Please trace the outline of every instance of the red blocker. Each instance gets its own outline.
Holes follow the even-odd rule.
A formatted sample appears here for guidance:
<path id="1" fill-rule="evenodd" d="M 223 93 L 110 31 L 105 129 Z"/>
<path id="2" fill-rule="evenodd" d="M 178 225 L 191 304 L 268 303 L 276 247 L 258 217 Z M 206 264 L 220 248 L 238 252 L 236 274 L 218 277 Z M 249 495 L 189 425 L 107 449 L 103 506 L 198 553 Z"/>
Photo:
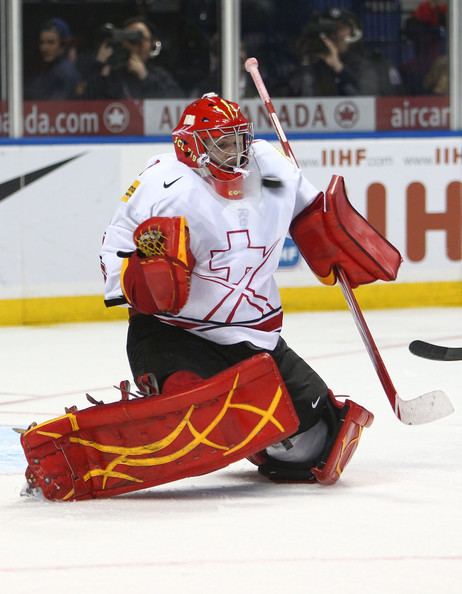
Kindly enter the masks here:
<path id="1" fill-rule="evenodd" d="M 293 221 L 290 229 L 291 235 L 311 269 L 325 285 L 334 285 L 337 279 L 336 268 L 340 268 L 345 272 L 352 288 L 378 280 L 389 281 L 395 280 L 402 260 L 399 251 L 368 223 L 353 207 L 347 198 L 343 176 L 333 176 L 325 196 L 321 192 L 314 202 L 302 211 Z"/>

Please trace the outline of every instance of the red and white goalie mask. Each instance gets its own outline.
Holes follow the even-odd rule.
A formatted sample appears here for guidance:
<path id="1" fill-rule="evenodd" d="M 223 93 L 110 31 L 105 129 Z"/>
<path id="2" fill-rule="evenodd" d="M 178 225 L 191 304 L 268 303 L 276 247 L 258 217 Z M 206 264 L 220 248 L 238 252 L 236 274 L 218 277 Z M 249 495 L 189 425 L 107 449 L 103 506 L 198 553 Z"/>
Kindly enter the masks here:
<path id="1" fill-rule="evenodd" d="M 218 194 L 227 199 L 239 199 L 243 197 L 243 180 L 247 173 L 246 169 L 249 162 L 249 154 L 253 137 L 253 131 L 252 124 L 243 116 L 237 103 L 228 101 L 213 93 L 209 93 L 187 106 L 172 134 L 175 149 L 178 160 L 199 172 L 214 188 Z"/>

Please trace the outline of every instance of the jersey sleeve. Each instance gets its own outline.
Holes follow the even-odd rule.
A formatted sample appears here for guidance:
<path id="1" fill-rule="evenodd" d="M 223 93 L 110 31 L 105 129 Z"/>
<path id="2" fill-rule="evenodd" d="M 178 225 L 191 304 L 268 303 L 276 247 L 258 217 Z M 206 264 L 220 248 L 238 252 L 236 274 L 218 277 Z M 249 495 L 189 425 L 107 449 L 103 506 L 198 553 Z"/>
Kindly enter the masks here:
<path id="1" fill-rule="evenodd" d="M 303 174 L 301 170 L 286 156 L 278 149 L 266 141 L 260 140 L 254 141 L 254 149 L 256 153 L 259 168 L 263 177 L 266 175 L 278 178 L 282 181 L 283 186 L 287 189 L 287 199 L 293 206 L 292 219 L 296 217 L 300 212 L 314 200 L 319 193 L 319 191 Z M 293 194 L 295 190 L 295 201 Z"/>
<path id="2" fill-rule="evenodd" d="M 165 175 L 165 168 L 159 167 L 158 171 L 145 170 L 129 187 L 125 194 L 121 197 L 121 202 L 104 234 L 102 246 L 100 253 L 100 262 L 104 280 L 104 298 L 106 306 L 122 305 L 126 303 L 120 284 L 120 274 L 125 254 L 129 254 L 136 249 L 133 238 L 133 234 L 138 225 L 144 221 L 154 216 L 169 216 L 182 215 L 183 213 L 175 211 L 175 204 L 180 188 L 180 184 L 168 189 L 164 189 L 163 182 Z M 189 190 L 183 186 L 181 190 L 183 194 Z"/>
<path id="3" fill-rule="evenodd" d="M 296 197 L 295 205 L 293 214 L 292 219 L 296 217 L 301 211 L 313 202 L 315 198 L 320 194 L 319 190 L 303 175 L 301 170 L 298 170 L 298 177 Z"/>

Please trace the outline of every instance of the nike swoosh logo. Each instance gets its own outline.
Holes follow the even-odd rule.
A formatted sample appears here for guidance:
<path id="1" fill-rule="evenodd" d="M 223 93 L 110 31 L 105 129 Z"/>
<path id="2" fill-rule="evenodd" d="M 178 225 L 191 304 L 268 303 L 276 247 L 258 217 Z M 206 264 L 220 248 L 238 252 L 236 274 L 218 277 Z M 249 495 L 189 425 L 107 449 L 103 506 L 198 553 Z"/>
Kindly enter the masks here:
<path id="1" fill-rule="evenodd" d="M 83 153 L 53 164 L 19 176 L 6 181 L 0 184 L 0 201 L 5 199 L 28 185 L 69 162 L 83 155 Z"/>
<path id="2" fill-rule="evenodd" d="M 168 188 L 178 181 L 183 176 L 180 176 L 180 177 L 167 184 L 164 180 L 163 187 L 167 189 Z"/>
<path id="3" fill-rule="evenodd" d="M 320 400 L 320 395 L 315 401 L 311 403 L 311 405 L 313 409 L 316 408 Z"/>

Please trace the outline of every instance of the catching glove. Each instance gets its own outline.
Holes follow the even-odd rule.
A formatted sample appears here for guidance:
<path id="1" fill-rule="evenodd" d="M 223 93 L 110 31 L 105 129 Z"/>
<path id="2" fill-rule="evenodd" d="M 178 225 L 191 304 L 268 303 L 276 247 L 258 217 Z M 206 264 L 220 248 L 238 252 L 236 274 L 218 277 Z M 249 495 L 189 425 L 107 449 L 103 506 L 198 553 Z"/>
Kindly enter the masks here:
<path id="1" fill-rule="evenodd" d="M 150 314 L 165 312 L 176 314 L 184 307 L 188 298 L 191 276 L 195 261 L 189 247 L 189 232 L 185 217 L 152 217 L 139 225 L 134 232 L 134 241 L 137 249 L 125 260 L 121 270 L 121 284 L 122 290 L 129 304 L 141 313 Z"/>

